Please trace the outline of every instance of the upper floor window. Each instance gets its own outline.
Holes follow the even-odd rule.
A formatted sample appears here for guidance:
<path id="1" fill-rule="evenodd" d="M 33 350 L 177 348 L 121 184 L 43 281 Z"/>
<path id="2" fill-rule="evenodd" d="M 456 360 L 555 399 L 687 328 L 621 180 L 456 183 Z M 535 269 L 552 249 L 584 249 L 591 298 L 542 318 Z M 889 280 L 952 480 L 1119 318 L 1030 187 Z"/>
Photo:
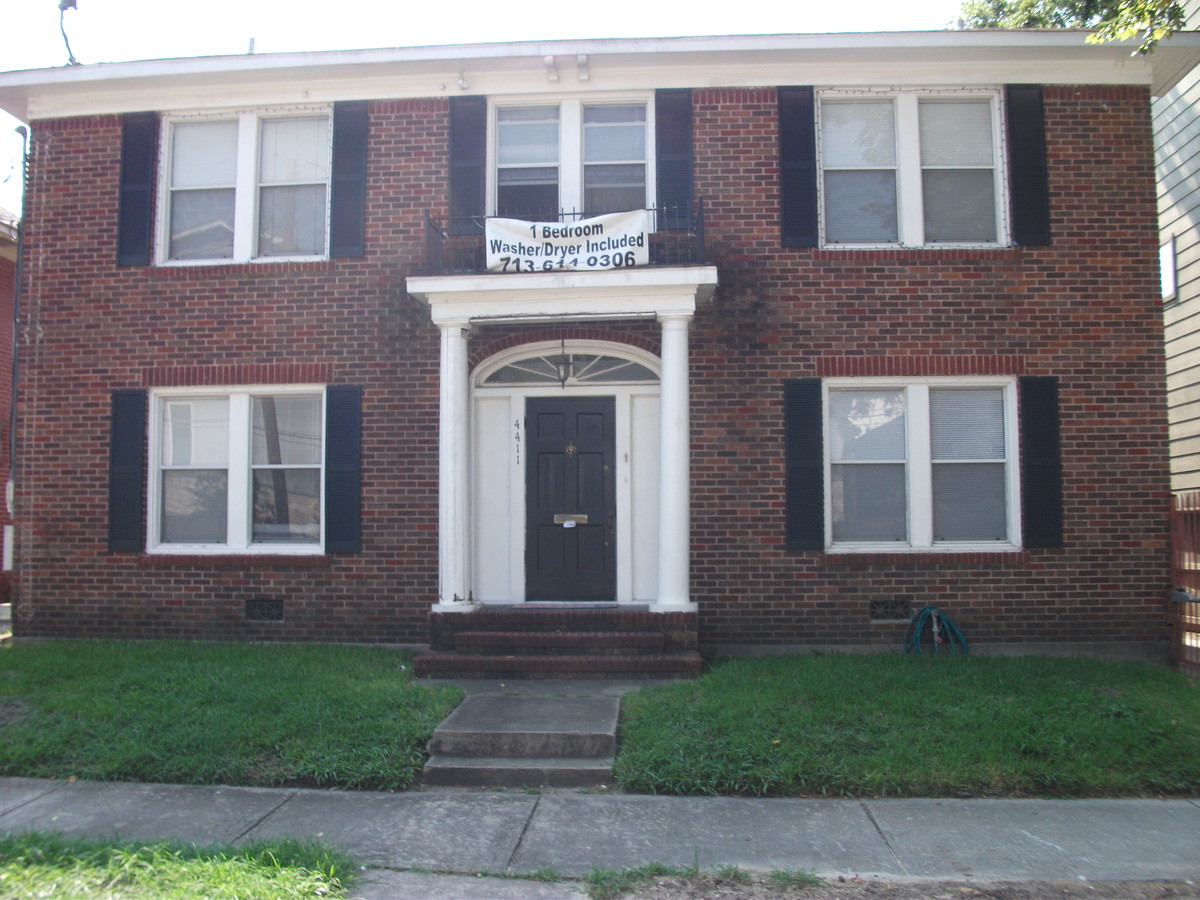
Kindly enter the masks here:
<path id="1" fill-rule="evenodd" d="M 327 255 L 331 132 L 328 111 L 300 115 L 278 116 L 243 113 L 221 118 L 176 119 L 167 123 L 166 141 L 160 258 L 170 261 L 244 260 L 273 257 L 318 257 Z"/>
<path id="2" fill-rule="evenodd" d="M 532 220 L 557 220 L 562 212 L 590 215 L 645 207 L 652 194 L 652 129 L 646 127 L 652 112 L 648 98 L 627 101 L 597 102 L 565 99 L 554 105 L 523 105 L 498 102 L 493 105 L 490 178 L 490 194 L 495 215 Z"/>
<path id="3" fill-rule="evenodd" d="M 998 94 L 954 93 L 843 94 L 829 91 L 820 100 L 820 154 L 823 238 L 826 245 L 896 245 L 995 244 L 1005 242 L 1001 157 L 998 142 Z"/>

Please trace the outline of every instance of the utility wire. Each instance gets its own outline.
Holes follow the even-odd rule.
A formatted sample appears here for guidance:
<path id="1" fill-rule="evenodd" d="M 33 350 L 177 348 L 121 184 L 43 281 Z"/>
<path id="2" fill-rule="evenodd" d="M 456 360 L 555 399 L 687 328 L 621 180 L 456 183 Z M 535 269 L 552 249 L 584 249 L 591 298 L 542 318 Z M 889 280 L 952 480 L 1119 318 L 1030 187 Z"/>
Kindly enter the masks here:
<path id="1" fill-rule="evenodd" d="M 59 4 L 60 14 L 60 29 L 68 55 L 68 65 L 76 66 L 80 64 L 73 54 L 65 28 L 64 18 L 67 9 L 77 9 L 76 0 L 60 0 Z"/>

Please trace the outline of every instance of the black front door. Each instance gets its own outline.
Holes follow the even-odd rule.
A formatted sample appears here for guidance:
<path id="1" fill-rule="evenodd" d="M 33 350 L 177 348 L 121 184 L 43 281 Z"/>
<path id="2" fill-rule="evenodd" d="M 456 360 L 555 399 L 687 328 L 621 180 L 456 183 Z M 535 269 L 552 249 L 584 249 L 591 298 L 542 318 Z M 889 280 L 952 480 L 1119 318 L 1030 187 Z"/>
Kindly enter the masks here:
<path id="1" fill-rule="evenodd" d="M 614 438 L 615 400 L 609 396 L 584 398 L 528 398 L 526 402 L 526 424 L 528 455 L 526 493 L 526 599 L 545 601 L 615 601 L 615 517 Z"/>

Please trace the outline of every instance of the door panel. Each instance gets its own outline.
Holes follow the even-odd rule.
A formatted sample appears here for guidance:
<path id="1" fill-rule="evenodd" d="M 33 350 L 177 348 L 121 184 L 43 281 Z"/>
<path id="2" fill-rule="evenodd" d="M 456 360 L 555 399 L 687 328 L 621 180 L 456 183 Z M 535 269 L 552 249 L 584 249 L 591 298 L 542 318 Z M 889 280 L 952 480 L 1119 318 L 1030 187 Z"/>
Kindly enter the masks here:
<path id="1" fill-rule="evenodd" d="M 527 469 L 526 502 L 526 599 L 535 600 L 611 601 L 615 599 L 615 402 L 613 397 L 589 398 L 529 398 L 526 403 L 527 444 L 531 459 Z"/>

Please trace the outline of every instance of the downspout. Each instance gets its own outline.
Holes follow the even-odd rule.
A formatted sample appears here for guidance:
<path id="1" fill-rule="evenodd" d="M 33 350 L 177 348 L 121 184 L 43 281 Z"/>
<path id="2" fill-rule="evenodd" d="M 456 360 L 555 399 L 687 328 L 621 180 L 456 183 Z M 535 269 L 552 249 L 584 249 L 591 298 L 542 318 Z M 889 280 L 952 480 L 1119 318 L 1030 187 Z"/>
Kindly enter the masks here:
<path id="1" fill-rule="evenodd" d="M 11 520 L 14 516 L 14 479 L 16 464 L 16 437 L 19 337 L 23 275 L 24 221 L 27 214 L 28 196 L 28 158 L 29 132 L 25 126 L 18 126 L 15 130 L 22 138 L 21 173 L 22 211 L 17 223 L 17 253 L 13 307 L 12 355 L 9 434 L 9 470 L 5 490 L 5 502 Z"/>

